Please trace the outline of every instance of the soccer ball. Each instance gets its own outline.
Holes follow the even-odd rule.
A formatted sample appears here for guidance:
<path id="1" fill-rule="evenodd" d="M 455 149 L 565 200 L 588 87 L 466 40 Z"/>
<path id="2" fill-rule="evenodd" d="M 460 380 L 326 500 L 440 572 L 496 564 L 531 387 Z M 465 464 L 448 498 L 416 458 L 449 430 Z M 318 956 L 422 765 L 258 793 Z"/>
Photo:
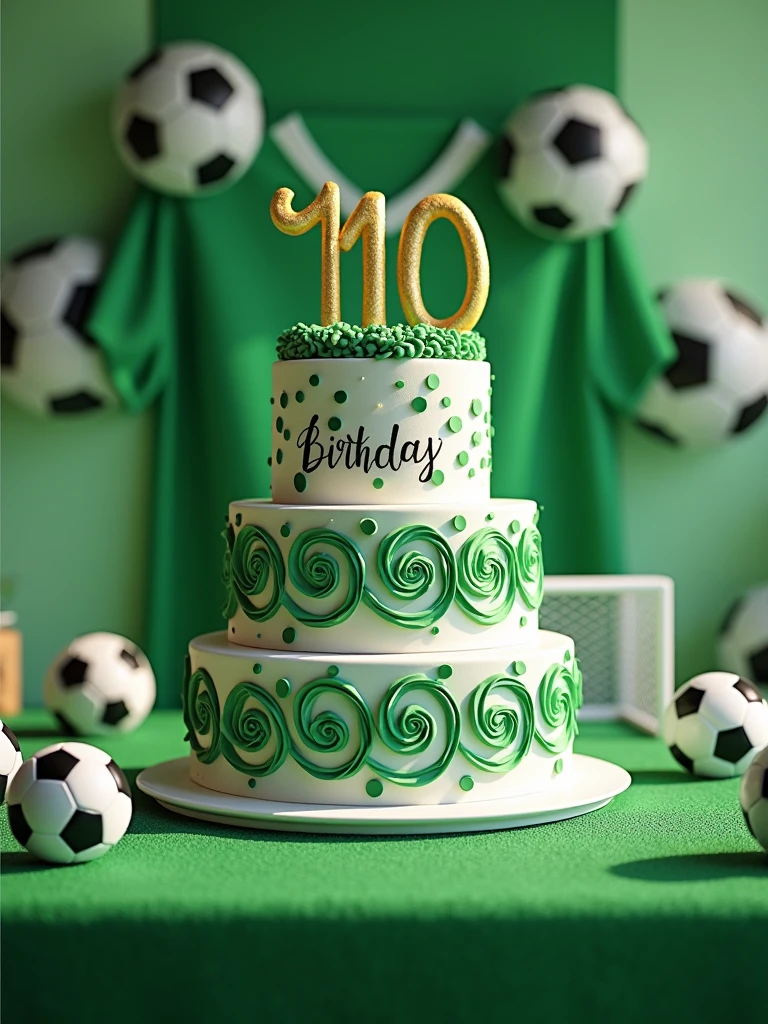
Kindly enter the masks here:
<path id="1" fill-rule="evenodd" d="M 681 765 L 694 774 L 714 778 L 723 778 L 742 775 L 759 749 L 768 744 L 768 705 L 751 682 L 733 673 L 709 672 L 694 677 L 678 690 L 666 710 L 663 722 L 663 736 L 672 754 Z"/>
<path id="2" fill-rule="evenodd" d="M 147 185 L 162 192 L 181 195 L 206 194 L 229 186 L 244 174 L 251 164 L 262 142 L 264 130 L 264 110 L 259 86 L 247 68 L 231 54 L 209 44 L 178 42 L 157 50 L 130 72 L 115 98 L 113 125 L 118 151 L 131 172 Z"/>
<path id="3" fill-rule="evenodd" d="M 742 779 L 740 794 L 740 801 L 746 824 L 754 838 L 768 851 L 768 747 L 756 755 Z"/>
<path id="4" fill-rule="evenodd" d="M 46 707 L 56 716 L 65 732 L 83 735 L 96 735 L 131 731 L 143 722 L 153 707 L 156 696 L 156 681 L 148 660 L 137 647 L 124 637 L 110 633 L 93 633 L 78 637 L 54 659 L 44 679 L 43 696 Z"/>
<path id="5" fill-rule="evenodd" d="M 637 417 L 641 425 L 672 443 L 692 445 L 714 444 L 746 430 L 760 418 L 768 406 L 768 331 L 759 314 L 745 301 L 716 280 L 686 280 L 661 293 L 659 299 L 662 313 L 678 349 L 676 361 L 650 385 L 639 406 Z"/>
<path id="6" fill-rule="evenodd" d="M 4 802 L 8 786 L 22 764 L 22 757 L 19 744 L 15 735 L 4 722 L 0 722 L 0 805 Z"/>
<path id="7" fill-rule="evenodd" d="M 2 305 L 0 309 L 0 355 L 3 395 L 37 415 L 80 413 L 115 405 L 117 399 L 109 379 L 103 356 L 85 328 L 94 299 L 104 261 L 102 248 L 91 239 L 68 237 L 45 242 L 15 255 L 2 274 Z"/>
<path id="8" fill-rule="evenodd" d="M 502 143 L 502 163 L 499 187 L 502 201 L 525 227 L 539 234 L 560 239 L 577 239 L 612 228 L 634 189 L 646 177 L 648 161 L 647 143 L 641 131 L 612 94 L 591 86 L 576 85 L 539 93 L 517 108 L 505 125 Z"/>
<path id="9" fill-rule="evenodd" d="M 752 589 L 732 606 L 722 626 L 719 641 L 719 660 L 722 668 L 746 675 L 760 685 L 768 686 L 768 583 Z"/>
<path id="10" fill-rule="evenodd" d="M 86 744 L 69 742 L 48 747 L 26 761 L 16 775 L 8 791 L 8 814 L 11 831 L 18 842 L 38 858 L 57 864 L 80 863 L 98 858 L 114 846 L 126 832 L 132 816 L 132 799 L 129 785 L 122 771 L 106 752 Z"/>

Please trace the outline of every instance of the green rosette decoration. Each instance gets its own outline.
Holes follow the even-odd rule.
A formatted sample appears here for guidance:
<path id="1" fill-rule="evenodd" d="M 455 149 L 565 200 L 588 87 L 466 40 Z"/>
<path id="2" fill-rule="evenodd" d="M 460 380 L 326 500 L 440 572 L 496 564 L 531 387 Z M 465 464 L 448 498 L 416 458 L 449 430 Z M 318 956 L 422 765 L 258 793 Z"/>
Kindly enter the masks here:
<path id="1" fill-rule="evenodd" d="M 501 532 L 492 528 L 482 528 L 468 538 L 459 550 L 457 562 L 457 603 L 470 618 L 483 625 L 491 625 L 502 621 L 508 617 L 516 598 L 516 559 L 514 547 Z"/>
<path id="2" fill-rule="evenodd" d="M 546 670 L 539 687 L 537 699 L 541 719 L 547 728 L 554 731 L 555 735 L 551 737 L 545 737 L 540 731 L 536 731 L 536 740 L 548 753 L 559 754 L 566 750 L 577 733 L 576 712 L 581 703 L 581 672 L 576 665 L 574 674 L 565 665 L 557 664 Z"/>
<path id="3" fill-rule="evenodd" d="M 535 733 L 535 723 L 533 701 L 525 685 L 520 681 L 502 674 L 495 674 L 484 681 L 474 690 L 470 702 L 470 723 L 475 734 L 482 743 L 506 753 L 502 758 L 488 758 L 477 754 L 461 743 L 460 751 L 469 762 L 484 771 L 502 773 L 514 769 L 530 750 Z M 507 704 L 491 704 L 492 696 L 500 690 L 505 690 L 517 700 L 519 709 Z"/>
<path id="4" fill-rule="evenodd" d="M 284 762 L 290 750 L 291 741 L 281 707 L 266 690 L 254 683 L 246 681 L 235 686 L 225 701 L 222 722 L 221 751 L 228 762 L 239 771 L 252 777 L 264 777 L 276 771 Z M 274 746 L 272 754 L 259 764 L 253 764 L 241 757 L 237 750 L 252 754 L 260 753 L 274 736 Z M 258 702 L 262 707 L 245 707 L 249 699 Z"/>
<path id="5" fill-rule="evenodd" d="M 430 627 L 441 618 L 454 600 L 456 593 L 456 565 L 452 550 L 441 534 L 433 528 L 425 525 L 413 525 L 395 529 L 384 538 L 378 548 L 377 563 L 379 574 L 387 590 L 395 597 L 405 602 L 411 602 L 423 597 L 436 587 L 438 592 L 431 604 L 421 611 L 409 612 L 388 606 L 366 586 L 363 593 L 363 602 L 382 617 L 401 627 L 419 629 Z M 417 549 L 400 551 L 420 541 L 433 548 L 435 553 L 433 557 Z"/>
<path id="6" fill-rule="evenodd" d="M 541 535 L 536 526 L 530 526 L 522 532 L 516 551 L 518 584 L 520 594 L 527 607 L 532 610 L 538 609 L 542 603 L 544 578 L 541 545 Z"/>
<path id="7" fill-rule="evenodd" d="M 285 587 L 285 569 L 281 553 L 276 543 L 266 531 L 257 526 L 249 524 L 242 527 L 235 539 L 231 558 L 233 583 L 238 602 L 249 619 L 260 622 L 270 619 L 280 607 Z M 259 608 L 250 599 L 260 596 L 266 589 L 269 597 Z"/>
<path id="8" fill-rule="evenodd" d="M 222 579 L 225 589 L 225 599 L 221 609 L 223 618 L 228 620 L 234 616 L 238 606 L 238 602 L 233 583 L 232 560 L 232 552 L 234 545 L 234 531 L 232 525 L 228 524 L 227 529 L 223 531 L 221 535 L 226 543 L 222 568 Z"/>
<path id="9" fill-rule="evenodd" d="M 396 681 L 388 690 L 380 706 L 378 718 L 379 737 L 388 749 L 401 756 L 410 757 L 423 753 L 433 744 L 438 734 L 437 725 L 431 713 L 420 704 L 408 704 L 398 711 L 398 705 L 403 698 L 415 691 L 429 694 L 438 704 L 443 714 L 446 732 L 440 755 L 430 765 L 411 771 L 399 771 L 373 759 L 369 759 L 369 766 L 381 776 L 400 785 L 417 787 L 429 784 L 440 776 L 452 760 L 459 745 L 460 731 L 460 712 L 455 700 L 445 687 L 421 674 L 413 674 Z"/>
<path id="10" fill-rule="evenodd" d="M 295 760 L 310 774 L 316 778 L 328 781 L 354 776 L 365 764 L 371 752 L 375 728 L 371 712 L 354 686 L 337 677 L 317 679 L 304 686 L 297 694 L 294 703 L 294 723 L 299 740 L 310 750 L 325 754 L 339 753 L 351 745 L 350 727 L 336 711 L 326 710 L 314 715 L 314 707 L 320 697 L 327 694 L 339 695 L 350 706 L 357 720 L 359 736 L 357 746 L 341 764 L 334 766 L 321 766 L 316 764 L 294 747 L 292 753 Z"/>
<path id="11" fill-rule="evenodd" d="M 221 735 L 219 702 L 212 678 L 206 669 L 201 668 L 192 673 L 189 654 L 185 660 L 185 668 L 182 689 L 182 699 L 183 717 L 191 747 L 199 761 L 206 764 L 213 762 L 219 756 Z M 211 735 L 207 746 L 201 743 L 199 737 Z"/>
<path id="12" fill-rule="evenodd" d="M 304 531 L 297 537 L 291 549 L 288 561 L 288 573 L 290 581 L 299 593 L 307 597 L 318 600 L 331 596 L 340 588 L 341 570 L 336 557 L 328 551 L 310 550 L 322 544 L 340 555 L 347 570 L 346 593 L 342 594 L 338 607 L 322 614 L 303 609 L 287 593 L 283 600 L 285 607 L 295 619 L 303 624 L 315 627 L 332 627 L 342 623 L 353 614 L 362 597 L 365 579 L 365 562 L 359 549 L 350 539 L 332 530 L 323 528 L 315 528 Z"/>

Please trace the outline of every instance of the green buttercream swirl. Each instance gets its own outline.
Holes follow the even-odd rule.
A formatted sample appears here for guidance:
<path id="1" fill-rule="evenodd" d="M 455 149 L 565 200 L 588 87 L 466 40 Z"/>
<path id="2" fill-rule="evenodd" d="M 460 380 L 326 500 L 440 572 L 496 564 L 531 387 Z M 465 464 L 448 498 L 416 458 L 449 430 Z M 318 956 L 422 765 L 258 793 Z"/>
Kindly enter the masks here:
<path id="1" fill-rule="evenodd" d="M 313 717 L 314 707 L 320 697 L 330 694 L 343 698 L 355 715 L 358 725 L 358 737 L 356 746 L 341 764 L 334 766 L 321 766 L 316 764 L 297 749 L 292 750 L 294 758 L 310 775 L 323 780 L 335 780 L 349 777 L 356 774 L 366 762 L 371 752 L 375 728 L 371 712 L 356 688 L 339 677 L 314 680 L 300 690 L 294 701 L 294 722 L 299 739 L 309 750 L 325 754 L 334 754 L 345 750 L 351 744 L 351 736 L 348 724 L 339 714 L 331 710 L 322 711 Z"/>
<path id="2" fill-rule="evenodd" d="M 330 611 L 320 614 L 303 609 L 288 595 L 283 596 L 283 603 L 292 616 L 301 623 L 316 627 L 332 627 L 344 622 L 356 609 L 362 597 L 365 579 L 365 562 L 359 549 L 350 539 L 332 530 L 321 528 L 315 528 L 304 531 L 297 537 L 291 549 L 288 561 L 289 579 L 298 592 L 307 597 L 319 600 L 331 596 L 340 588 L 341 572 L 337 559 L 327 551 L 310 550 L 322 544 L 340 554 L 346 567 L 346 590 L 338 606 Z"/>
<path id="3" fill-rule="evenodd" d="M 481 742 L 500 751 L 506 751 L 505 757 L 497 758 L 483 757 L 461 744 L 461 752 L 468 761 L 482 770 L 500 773 L 512 770 L 529 753 L 535 733 L 535 716 L 532 698 L 524 684 L 518 680 L 503 674 L 495 674 L 484 681 L 473 691 L 470 702 L 470 725 Z M 518 701 L 519 709 L 507 704 L 491 704 L 493 694 L 504 689 Z"/>
<path id="4" fill-rule="evenodd" d="M 290 750 L 291 742 L 282 711 L 276 700 L 264 689 L 255 683 L 247 681 L 236 685 L 227 698 L 223 710 L 221 747 L 223 755 L 232 766 L 245 774 L 255 777 L 264 777 L 276 771 L 284 762 Z M 241 750 L 252 754 L 261 752 L 274 736 L 274 749 L 272 754 L 259 764 L 253 764 L 243 759 L 236 750 Z M 258 702 L 262 707 L 245 707 L 249 699 Z"/>
<path id="5" fill-rule="evenodd" d="M 230 523 L 221 535 L 226 543 L 222 568 L 222 579 L 225 589 L 225 599 L 221 609 L 222 615 L 227 620 L 234 616 L 238 606 L 238 602 L 233 583 L 232 562 L 232 552 L 234 544 L 234 530 Z"/>
<path id="6" fill-rule="evenodd" d="M 456 564 L 450 545 L 438 531 L 426 525 L 411 525 L 393 530 L 384 538 L 378 548 L 377 563 L 379 574 L 387 590 L 395 597 L 403 601 L 414 601 L 427 595 L 433 587 L 439 588 L 435 598 L 427 608 L 413 613 L 388 606 L 367 587 L 363 593 L 363 601 L 380 616 L 399 626 L 415 629 L 431 627 L 442 616 L 454 600 L 456 593 Z M 435 550 L 434 559 L 418 549 L 409 550 L 399 555 L 400 549 L 421 541 Z"/>
<path id="7" fill-rule="evenodd" d="M 475 331 L 459 332 L 453 329 L 446 329 L 427 324 L 407 325 L 372 325 L 360 327 L 343 322 L 337 322 L 326 326 L 299 324 L 282 333 L 277 342 L 277 355 L 280 360 L 290 360 L 339 357 L 384 359 L 391 358 L 430 358 L 468 360 L 484 360 L 486 356 L 485 340 Z"/>
<path id="8" fill-rule="evenodd" d="M 232 572 L 234 589 L 241 608 L 251 620 L 260 622 L 270 619 L 280 607 L 285 585 L 285 569 L 281 553 L 276 543 L 264 529 L 249 524 L 242 527 L 235 539 L 232 555 Z M 265 603 L 258 607 L 250 600 L 262 594 L 267 589 L 269 596 Z"/>
<path id="9" fill-rule="evenodd" d="M 220 755 L 220 710 L 216 688 L 210 675 L 203 667 L 192 673 L 189 654 L 185 660 L 185 668 L 182 687 L 182 702 L 184 722 L 188 732 L 190 744 L 199 761 L 206 764 L 211 763 Z M 208 746 L 201 744 L 199 737 L 210 735 Z"/>
<path id="10" fill-rule="evenodd" d="M 537 701 L 542 721 L 548 729 L 557 731 L 554 736 L 546 737 L 537 729 L 536 740 L 548 753 L 559 754 L 566 750 L 577 733 L 576 710 L 581 706 L 582 696 L 581 674 L 578 665 L 574 664 L 574 672 L 562 664 L 551 665 L 544 675 L 539 686 Z"/>
<path id="11" fill-rule="evenodd" d="M 483 528 L 475 532 L 462 546 L 457 557 L 457 603 L 468 616 L 480 624 L 489 625 L 503 621 L 510 613 L 516 597 L 516 560 L 514 548 L 502 533 L 492 528 Z"/>
<path id="12" fill-rule="evenodd" d="M 521 597 L 529 609 L 534 610 L 539 608 L 542 602 L 544 577 L 541 547 L 541 535 L 536 526 L 530 526 L 522 532 L 517 548 L 517 562 L 518 584 Z"/>
<path id="13" fill-rule="evenodd" d="M 380 739 L 389 750 L 396 754 L 411 758 L 428 750 L 438 736 L 437 725 L 431 713 L 421 705 L 410 703 L 398 711 L 398 705 L 403 698 L 414 691 L 429 694 L 438 704 L 443 714 L 445 727 L 445 738 L 441 741 L 442 751 L 432 763 L 421 768 L 404 771 L 392 768 L 373 759 L 369 761 L 370 767 L 381 776 L 401 785 L 416 787 L 426 785 L 440 776 L 454 757 L 460 739 L 460 714 L 455 699 L 443 685 L 420 674 L 413 674 L 400 679 L 389 688 L 379 708 L 378 725 Z"/>

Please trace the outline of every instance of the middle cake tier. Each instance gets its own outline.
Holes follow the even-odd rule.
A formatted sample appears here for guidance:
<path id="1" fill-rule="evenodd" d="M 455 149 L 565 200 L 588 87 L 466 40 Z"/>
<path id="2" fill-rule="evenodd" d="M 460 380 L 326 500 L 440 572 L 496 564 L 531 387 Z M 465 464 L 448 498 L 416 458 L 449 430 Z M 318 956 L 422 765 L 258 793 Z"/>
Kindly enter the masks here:
<path id="1" fill-rule="evenodd" d="M 495 499 L 486 504 L 342 506 L 292 506 L 264 500 L 235 501 L 229 505 L 223 578 L 226 589 L 224 611 L 230 642 L 260 649 L 367 654 L 485 649 L 530 641 L 536 635 L 543 584 L 543 573 L 537 504 L 525 499 Z"/>

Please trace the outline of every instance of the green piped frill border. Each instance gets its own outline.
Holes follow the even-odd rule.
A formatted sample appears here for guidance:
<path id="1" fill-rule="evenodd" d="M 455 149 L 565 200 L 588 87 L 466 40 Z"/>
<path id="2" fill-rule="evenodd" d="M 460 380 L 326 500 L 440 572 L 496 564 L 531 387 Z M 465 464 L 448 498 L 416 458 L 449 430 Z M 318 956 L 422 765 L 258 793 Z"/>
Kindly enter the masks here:
<path id="1" fill-rule="evenodd" d="M 444 329 L 427 324 L 407 325 L 374 325 L 360 327 L 341 322 L 325 326 L 298 324 L 283 333 L 278 339 L 277 348 L 278 359 L 283 361 L 318 358 L 363 358 L 386 359 L 427 358 L 483 361 L 486 357 L 486 341 L 475 331 L 459 332 L 453 329 Z"/>

